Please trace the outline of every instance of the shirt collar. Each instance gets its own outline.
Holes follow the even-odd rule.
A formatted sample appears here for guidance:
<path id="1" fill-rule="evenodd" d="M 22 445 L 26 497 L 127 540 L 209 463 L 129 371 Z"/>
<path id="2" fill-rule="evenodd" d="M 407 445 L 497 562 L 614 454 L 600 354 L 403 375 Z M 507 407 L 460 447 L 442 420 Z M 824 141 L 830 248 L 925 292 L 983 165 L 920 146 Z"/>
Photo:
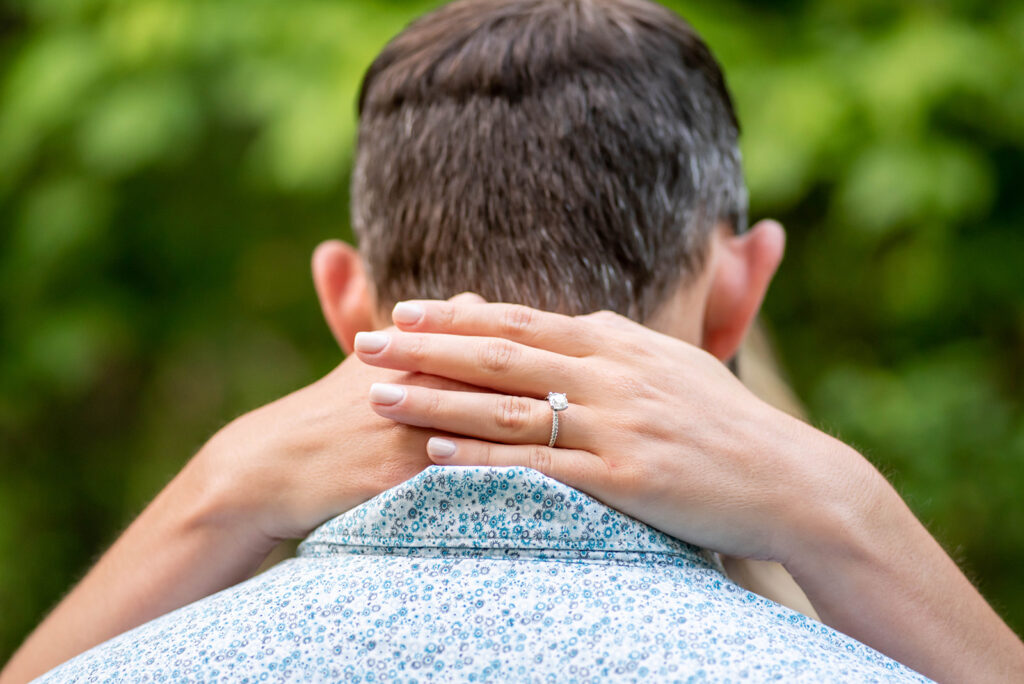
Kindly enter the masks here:
<path id="1" fill-rule="evenodd" d="M 343 553 L 485 557 L 534 557 L 543 559 L 628 560 L 635 558 L 697 564 L 705 567 L 713 565 L 698 548 L 664 534 L 597 501 L 591 497 L 533 469 L 519 467 L 449 466 L 431 465 L 416 476 L 318 527 L 300 546 L 300 556 L 318 556 Z"/>

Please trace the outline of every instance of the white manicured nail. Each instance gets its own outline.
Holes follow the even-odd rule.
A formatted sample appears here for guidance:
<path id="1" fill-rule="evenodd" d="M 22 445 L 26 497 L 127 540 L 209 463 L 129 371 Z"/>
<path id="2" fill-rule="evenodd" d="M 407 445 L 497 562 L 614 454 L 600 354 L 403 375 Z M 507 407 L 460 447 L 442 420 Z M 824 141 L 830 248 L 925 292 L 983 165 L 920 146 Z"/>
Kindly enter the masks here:
<path id="1" fill-rule="evenodd" d="M 424 309 L 421 305 L 410 302 L 400 302 L 395 305 L 392 313 L 393 321 L 398 324 L 409 325 L 415 324 L 421 320 L 425 313 Z"/>
<path id="2" fill-rule="evenodd" d="M 428 440 L 427 447 L 427 452 L 429 456 L 437 458 L 447 458 L 453 456 L 456 450 L 456 444 L 450 440 L 436 437 L 433 437 Z"/>
<path id="3" fill-rule="evenodd" d="M 369 354 L 378 353 L 386 347 L 390 339 L 388 335 L 380 332 L 360 332 L 356 334 L 354 341 L 354 347 L 356 351 Z"/>
<path id="4" fill-rule="evenodd" d="M 394 405 L 406 397 L 406 391 L 403 387 L 396 385 L 384 383 L 372 383 L 369 393 L 369 397 L 371 402 L 384 405 Z"/>

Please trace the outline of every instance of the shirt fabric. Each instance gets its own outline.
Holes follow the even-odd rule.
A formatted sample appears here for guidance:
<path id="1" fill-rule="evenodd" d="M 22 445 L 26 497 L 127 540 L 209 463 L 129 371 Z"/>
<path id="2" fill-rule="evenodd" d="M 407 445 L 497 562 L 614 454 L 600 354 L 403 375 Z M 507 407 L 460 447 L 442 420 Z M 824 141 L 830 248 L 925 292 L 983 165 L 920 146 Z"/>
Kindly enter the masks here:
<path id="1" fill-rule="evenodd" d="M 666 535 L 536 471 L 524 468 L 430 466 L 417 476 L 317 528 L 300 546 L 298 556 L 238 585 L 167 614 L 92 649 L 43 676 L 42 681 L 385 681 L 599 681 L 649 679 L 660 681 L 928 681 L 924 677 L 827 626 L 737 586 L 698 548 Z"/>

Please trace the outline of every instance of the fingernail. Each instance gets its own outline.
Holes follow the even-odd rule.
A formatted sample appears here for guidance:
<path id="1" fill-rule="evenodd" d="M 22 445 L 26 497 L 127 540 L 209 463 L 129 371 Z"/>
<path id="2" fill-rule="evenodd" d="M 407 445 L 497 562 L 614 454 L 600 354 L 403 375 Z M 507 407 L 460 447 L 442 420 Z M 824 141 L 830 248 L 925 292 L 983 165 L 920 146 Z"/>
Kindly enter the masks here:
<path id="1" fill-rule="evenodd" d="M 388 335 L 380 332 L 360 332 L 356 334 L 354 341 L 354 347 L 356 351 L 370 354 L 379 352 L 386 347 L 390 339 Z"/>
<path id="2" fill-rule="evenodd" d="M 456 444 L 450 440 L 436 437 L 433 437 L 428 440 L 427 447 L 427 452 L 429 456 L 437 458 L 447 458 L 453 456 L 456 450 Z"/>
<path id="3" fill-rule="evenodd" d="M 400 302 L 395 305 L 392 314 L 393 321 L 398 324 L 408 325 L 412 325 L 420 321 L 423 317 L 425 313 L 424 309 L 421 305 L 411 302 Z"/>
<path id="4" fill-rule="evenodd" d="M 406 391 L 403 387 L 396 385 L 384 383 L 372 383 L 369 393 L 369 397 L 371 402 L 384 405 L 394 405 L 406 397 Z"/>

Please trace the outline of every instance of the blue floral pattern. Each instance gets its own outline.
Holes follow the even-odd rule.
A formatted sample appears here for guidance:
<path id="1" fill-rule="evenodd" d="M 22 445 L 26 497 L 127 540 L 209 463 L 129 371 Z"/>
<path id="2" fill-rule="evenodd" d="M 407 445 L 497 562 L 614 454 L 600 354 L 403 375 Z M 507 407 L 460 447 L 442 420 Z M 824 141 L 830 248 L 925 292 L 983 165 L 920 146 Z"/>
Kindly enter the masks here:
<path id="1" fill-rule="evenodd" d="M 739 587 L 725 577 L 710 556 L 610 508 L 580 492 L 528 468 L 430 467 L 415 477 L 316 529 L 300 546 L 299 556 L 247 581 L 150 622 L 90 650 L 43 676 L 42 681 L 469 681 L 593 681 L 655 679 L 665 681 L 928 681 L 923 677 L 847 636 Z"/>

